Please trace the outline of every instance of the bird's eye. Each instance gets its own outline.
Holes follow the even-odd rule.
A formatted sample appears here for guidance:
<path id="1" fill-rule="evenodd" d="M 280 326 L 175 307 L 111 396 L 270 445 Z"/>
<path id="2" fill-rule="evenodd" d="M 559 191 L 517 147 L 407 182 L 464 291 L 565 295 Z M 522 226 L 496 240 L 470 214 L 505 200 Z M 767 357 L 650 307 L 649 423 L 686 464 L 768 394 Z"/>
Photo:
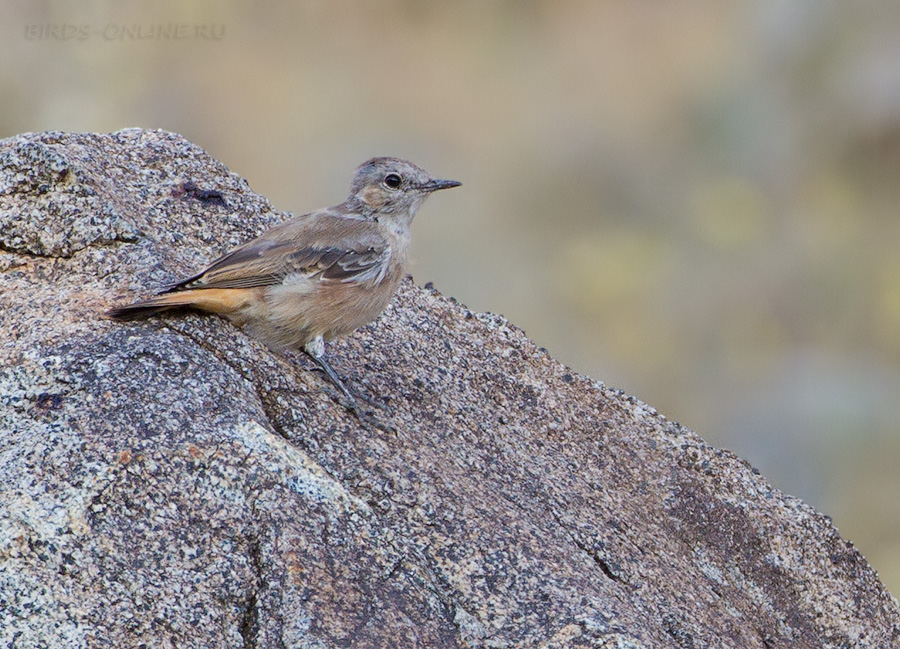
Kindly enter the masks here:
<path id="1" fill-rule="evenodd" d="M 388 187 L 392 189 L 397 189 L 401 184 L 402 180 L 399 175 L 394 173 L 390 173 L 385 176 L 384 180 L 384 184 Z"/>

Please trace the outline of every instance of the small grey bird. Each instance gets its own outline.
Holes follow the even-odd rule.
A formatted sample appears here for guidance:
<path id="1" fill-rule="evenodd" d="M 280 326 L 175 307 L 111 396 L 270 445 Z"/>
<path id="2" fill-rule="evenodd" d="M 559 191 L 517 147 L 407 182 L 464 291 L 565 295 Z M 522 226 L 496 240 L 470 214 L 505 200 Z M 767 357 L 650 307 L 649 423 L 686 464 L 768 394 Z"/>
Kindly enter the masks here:
<path id="1" fill-rule="evenodd" d="M 325 341 L 347 334 L 376 319 L 391 300 L 405 272 L 411 222 L 427 196 L 434 191 L 459 186 L 458 181 L 434 179 L 420 167 L 398 158 L 376 157 L 362 164 L 357 170 L 345 203 L 290 219 L 215 260 L 207 268 L 148 299 L 111 309 L 107 314 L 116 320 L 131 320 L 151 316 L 171 309 L 186 308 L 223 315 L 275 349 L 302 348 L 323 370 L 349 401 L 354 413 L 360 414 L 354 399 L 325 358 Z"/>

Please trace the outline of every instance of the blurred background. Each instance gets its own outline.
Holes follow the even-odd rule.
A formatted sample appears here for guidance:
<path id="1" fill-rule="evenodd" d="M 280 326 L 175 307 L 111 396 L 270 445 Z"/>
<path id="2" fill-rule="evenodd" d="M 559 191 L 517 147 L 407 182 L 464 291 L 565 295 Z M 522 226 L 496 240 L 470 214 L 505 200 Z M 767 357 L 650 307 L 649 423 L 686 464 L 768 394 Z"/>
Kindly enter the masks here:
<path id="1" fill-rule="evenodd" d="M 570 367 L 629 393 L 750 461 L 779 487 L 830 515 L 844 536 L 855 542 L 894 593 L 900 593 L 900 102 L 900 3 L 890 0 L 847 3 L 822 0 L 409 1 L 183 2 L 0 0 L 0 137 L 38 130 L 109 131 L 135 126 L 179 132 L 244 177 L 279 208 L 299 213 L 343 201 L 354 167 L 372 155 L 406 156 L 438 176 L 461 180 L 465 187 L 430 200 L 414 224 L 413 275 L 477 310 L 502 313 Z"/>

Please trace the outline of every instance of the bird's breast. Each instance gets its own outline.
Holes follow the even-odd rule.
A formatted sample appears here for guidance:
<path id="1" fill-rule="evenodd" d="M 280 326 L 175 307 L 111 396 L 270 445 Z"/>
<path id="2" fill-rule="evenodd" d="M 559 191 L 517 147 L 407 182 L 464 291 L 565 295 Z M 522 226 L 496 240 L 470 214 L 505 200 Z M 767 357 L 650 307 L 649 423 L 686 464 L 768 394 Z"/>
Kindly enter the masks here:
<path id="1" fill-rule="evenodd" d="M 378 281 L 346 282 L 302 276 L 287 276 L 282 284 L 269 287 L 266 293 L 266 313 L 262 321 L 258 320 L 252 325 L 257 335 L 273 345 L 283 347 L 294 347 L 301 346 L 314 337 L 321 336 L 327 340 L 348 334 L 378 318 L 393 296 L 403 275 L 404 264 L 394 263 L 389 265 Z"/>

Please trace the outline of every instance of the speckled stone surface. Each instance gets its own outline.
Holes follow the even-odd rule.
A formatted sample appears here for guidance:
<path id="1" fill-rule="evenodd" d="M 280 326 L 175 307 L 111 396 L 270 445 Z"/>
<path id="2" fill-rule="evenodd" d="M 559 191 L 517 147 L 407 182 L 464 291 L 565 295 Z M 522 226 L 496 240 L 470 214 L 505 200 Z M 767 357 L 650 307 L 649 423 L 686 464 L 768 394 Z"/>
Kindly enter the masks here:
<path id="1" fill-rule="evenodd" d="M 278 356 L 219 317 L 185 316 L 119 325 L 100 315 L 110 304 L 149 294 L 286 217 L 201 149 L 174 134 L 132 129 L 110 134 L 29 133 L 0 142 L 0 647 L 316 647 L 696 647 L 900 647 L 900 610 L 861 555 L 819 512 L 774 488 L 745 462 L 658 415 L 650 406 L 566 369 L 500 316 L 471 313 L 457 302 L 407 281 L 382 319 L 329 348 L 333 363 L 378 422 L 364 426 L 338 403 L 335 391 L 298 356 Z"/>

